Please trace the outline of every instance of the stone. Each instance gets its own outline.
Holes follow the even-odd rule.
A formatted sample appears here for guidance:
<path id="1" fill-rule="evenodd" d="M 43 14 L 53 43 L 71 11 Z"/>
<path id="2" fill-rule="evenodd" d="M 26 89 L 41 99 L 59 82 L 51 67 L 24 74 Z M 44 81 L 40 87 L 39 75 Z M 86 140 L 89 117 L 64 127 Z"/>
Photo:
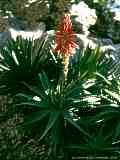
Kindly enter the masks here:
<path id="1" fill-rule="evenodd" d="M 7 42 L 11 37 L 10 33 L 7 31 L 5 32 L 0 32 L 0 49 L 5 46 L 5 45 Z"/>
<path id="2" fill-rule="evenodd" d="M 34 40 L 40 38 L 42 35 L 44 31 L 45 33 L 45 24 L 42 22 L 32 30 L 19 30 L 21 29 L 17 30 L 14 28 L 9 28 L 8 30 L 11 36 L 11 38 L 16 39 L 18 35 L 19 36 L 20 36 L 24 39 L 33 39 Z"/>

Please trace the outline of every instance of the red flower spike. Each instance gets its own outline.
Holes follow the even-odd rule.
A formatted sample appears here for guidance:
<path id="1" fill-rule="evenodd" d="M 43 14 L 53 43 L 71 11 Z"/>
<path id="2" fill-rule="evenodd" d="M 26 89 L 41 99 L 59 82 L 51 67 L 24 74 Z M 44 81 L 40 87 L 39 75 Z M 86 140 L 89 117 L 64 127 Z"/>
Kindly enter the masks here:
<path id="1" fill-rule="evenodd" d="M 57 52 L 64 55 L 64 56 L 68 56 L 72 55 L 73 51 L 77 46 L 75 42 L 75 38 L 76 38 L 75 34 L 72 30 L 72 23 L 70 18 L 70 14 L 66 13 L 63 18 L 63 20 L 60 25 L 58 31 L 56 32 L 55 39 L 56 45 L 55 52 Z"/>

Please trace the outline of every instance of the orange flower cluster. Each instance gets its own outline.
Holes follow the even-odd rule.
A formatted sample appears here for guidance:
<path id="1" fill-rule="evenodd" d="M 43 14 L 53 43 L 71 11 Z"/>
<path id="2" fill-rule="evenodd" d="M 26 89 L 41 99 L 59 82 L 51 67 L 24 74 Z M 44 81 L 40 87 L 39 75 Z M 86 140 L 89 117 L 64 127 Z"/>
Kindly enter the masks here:
<path id="1" fill-rule="evenodd" d="M 56 31 L 55 40 L 56 45 L 55 52 L 57 52 L 61 54 L 63 54 L 63 56 L 68 56 L 72 55 L 73 51 L 77 46 L 75 42 L 75 37 L 76 37 L 74 32 L 72 30 L 72 23 L 70 18 L 70 14 L 66 13 L 65 13 L 62 21 L 59 27 L 57 33 Z"/>

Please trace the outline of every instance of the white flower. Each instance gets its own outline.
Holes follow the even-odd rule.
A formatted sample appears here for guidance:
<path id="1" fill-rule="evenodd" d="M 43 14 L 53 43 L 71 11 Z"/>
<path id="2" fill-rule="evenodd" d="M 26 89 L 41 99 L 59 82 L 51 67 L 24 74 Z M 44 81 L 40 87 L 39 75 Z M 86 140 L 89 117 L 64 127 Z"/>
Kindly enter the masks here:
<path id="1" fill-rule="evenodd" d="M 96 23 L 97 17 L 95 11 L 95 9 L 90 9 L 87 4 L 85 4 L 82 0 L 80 3 L 72 5 L 71 11 L 70 11 L 72 15 L 76 15 L 77 17 L 75 20 L 80 23 L 86 26 L 94 25 Z"/>

